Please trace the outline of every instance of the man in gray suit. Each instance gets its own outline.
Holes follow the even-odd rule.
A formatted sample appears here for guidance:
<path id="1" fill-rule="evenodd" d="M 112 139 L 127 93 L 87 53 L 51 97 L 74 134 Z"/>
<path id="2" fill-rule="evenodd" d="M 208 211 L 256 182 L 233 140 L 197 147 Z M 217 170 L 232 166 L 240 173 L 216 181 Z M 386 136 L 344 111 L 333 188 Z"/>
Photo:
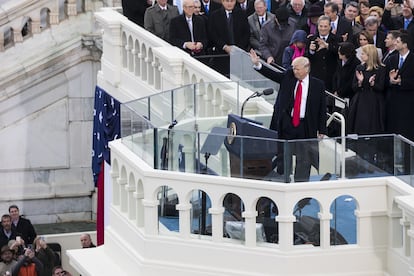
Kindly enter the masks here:
<path id="1" fill-rule="evenodd" d="M 167 5 L 167 0 L 158 0 L 157 3 L 147 9 L 144 16 L 144 28 L 159 37 L 165 40 L 169 39 L 170 20 L 175 17 L 179 15 L 178 7 L 168 4 Z"/>
<path id="2" fill-rule="evenodd" d="M 270 12 L 266 11 L 267 10 L 267 6 L 265 1 L 263 0 L 255 0 L 254 5 L 255 12 L 251 15 L 248 17 L 248 21 L 250 29 L 250 44 L 252 48 L 256 50 L 256 52 L 258 51 L 260 42 L 260 34 L 262 26 L 267 22 L 270 21 L 274 20 L 275 15 Z"/>

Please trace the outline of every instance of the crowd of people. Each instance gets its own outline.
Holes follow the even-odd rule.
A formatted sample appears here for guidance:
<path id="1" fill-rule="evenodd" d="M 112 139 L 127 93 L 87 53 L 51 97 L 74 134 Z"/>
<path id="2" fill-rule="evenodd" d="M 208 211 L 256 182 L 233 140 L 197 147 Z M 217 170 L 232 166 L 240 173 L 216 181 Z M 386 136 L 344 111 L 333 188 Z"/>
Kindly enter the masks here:
<path id="1" fill-rule="evenodd" d="M 413 6 L 412 0 L 405 0 L 399 5 L 396 0 L 359 0 L 359 2 L 338 0 L 321 1 L 311 0 L 270 1 L 270 8 L 265 0 L 223 0 L 219 3 L 212 0 L 182 0 L 182 13 L 180 15 L 177 0 L 123 1 L 124 14 L 130 19 L 151 32 L 194 56 L 217 55 L 224 56 L 230 53 L 234 45 L 247 51 L 254 49 L 258 56 L 268 64 L 277 63 L 289 70 L 293 59 L 302 56 L 309 58 L 311 68 L 310 75 L 323 81 L 327 90 L 349 102 L 350 113 L 346 132 L 361 134 L 394 133 L 401 134 L 410 140 L 414 140 L 414 129 L 406 119 L 414 116 L 411 107 L 414 102 L 414 89 L 411 83 L 414 78 L 412 67 L 411 41 L 414 37 Z M 228 72 L 228 61 L 216 61 L 220 72 Z"/>
<path id="2" fill-rule="evenodd" d="M 130 19 L 156 35 L 196 57 L 216 55 L 226 57 L 235 46 L 247 51 L 254 50 L 255 54 L 265 63 L 282 65 L 286 69 L 292 69 L 292 61 L 300 57 L 305 57 L 309 62 L 309 75 L 322 81 L 326 90 L 348 102 L 349 112 L 344 112 L 347 124 L 346 132 L 364 135 L 391 133 L 400 134 L 414 142 L 414 128 L 410 121 L 414 116 L 414 56 L 412 52 L 414 39 L 413 0 L 361 0 L 356 1 L 342 0 L 270 0 L 270 8 L 267 0 L 221 0 L 221 4 L 212 0 L 182 0 L 182 15 L 176 5 L 178 0 L 147 0 L 141 8 L 141 13 L 135 12 L 131 9 L 133 1 L 123 0 L 124 14 Z M 229 73 L 229 60 L 217 59 L 211 66 L 224 74 Z M 327 101 L 327 111 L 335 111 L 334 105 Z"/>
<path id="3" fill-rule="evenodd" d="M 61 265 L 61 256 L 49 247 L 44 237 L 38 236 L 31 221 L 21 216 L 20 211 L 17 205 L 11 205 L 9 208 L 9 213 L 2 215 L 1 219 L 0 242 L 0 276 L 72 276 L 69 272 L 63 269 Z M 81 248 L 88 248 L 95 247 L 89 234 L 85 233 L 80 236 Z"/>

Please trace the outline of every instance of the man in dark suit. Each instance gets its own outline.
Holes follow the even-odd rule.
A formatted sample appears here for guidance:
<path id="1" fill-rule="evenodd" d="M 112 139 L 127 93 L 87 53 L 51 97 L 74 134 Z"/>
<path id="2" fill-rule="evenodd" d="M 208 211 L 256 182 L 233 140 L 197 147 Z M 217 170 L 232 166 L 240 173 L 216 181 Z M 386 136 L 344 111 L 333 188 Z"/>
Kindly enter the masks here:
<path id="1" fill-rule="evenodd" d="M 243 11 L 244 11 L 247 17 L 251 15 L 255 12 L 254 4 L 254 0 L 237 0 L 237 4 L 236 4 L 235 8 L 239 8 Z"/>
<path id="2" fill-rule="evenodd" d="M 376 47 L 381 49 L 383 54 L 386 52 L 385 42 L 386 34 L 383 32 L 379 30 L 379 23 L 376 17 L 374 16 L 369 16 L 369 17 L 365 19 L 365 30 L 373 37 L 374 43 Z"/>
<path id="3" fill-rule="evenodd" d="M 270 128 L 277 131 L 280 139 L 285 139 L 289 140 L 296 139 L 322 138 L 327 133 L 326 122 L 326 97 L 324 93 L 325 89 L 324 85 L 322 81 L 309 75 L 310 69 L 310 61 L 305 57 L 298 57 L 292 61 L 292 68 L 283 73 L 271 70 L 262 64 L 254 51 L 250 51 L 251 58 L 255 69 L 265 76 L 279 83 L 280 85 L 279 92 L 276 101 Z M 302 142 L 288 144 L 293 147 L 292 151 L 296 156 L 296 163 L 294 176 L 295 182 L 309 181 L 310 171 L 312 165 L 318 169 L 319 165 L 319 159 L 316 141 L 308 142 Z M 277 171 L 281 173 L 285 172 L 290 175 L 291 168 L 284 168 L 284 163 L 291 165 L 291 155 L 283 151 L 283 145 L 279 150 L 277 157 Z"/>
<path id="4" fill-rule="evenodd" d="M 402 15 L 396 16 L 391 16 L 391 11 L 396 5 L 393 1 L 389 0 L 385 6 L 384 12 L 382 20 L 383 24 L 390 30 L 398 30 L 402 29 L 407 31 L 412 40 L 414 37 L 414 28 L 413 11 L 409 5 L 408 1 L 404 1 L 402 11 Z"/>
<path id="5" fill-rule="evenodd" d="M 142 27 L 144 27 L 144 16 L 146 9 L 152 5 L 152 4 L 151 0 L 122 0 L 122 3 L 123 13 L 128 19 L 141 26 Z"/>
<path id="6" fill-rule="evenodd" d="M 393 30 L 392 30 L 387 33 L 385 41 L 385 45 L 387 49 L 387 50 L 383 57 L 382 62 L 383 64 L 387 64 L 390 57 L 394 55 L 398 54 L 398 52 L 395 47 L 395 42 L 397 38 L 399 35 L 399 31 Z"/>
<path id="7" fill-rule="evenodd" d="M 316 35 L 309 38 L 309 41 L 305 55 L 308 57 L 311 63 L 312 67 L 316 69 L 311 72 L 311 75 L 323 81 L 325 85 L 328 90 L 332 90 L 333 84 L 332 86 L 333 75 L 336 70 L 337 66 L 338 56 L 338 39 L 335 35 L 330 32 L 330 18 L 327 16 L 321 16 L 318 20 L 318 31 Z"/>
<path id="8" fill-rule="evenodd" d="M 8 242 L 11 240 L 15 240 L 16 238 L 16 233 L 12 228 L 11 218 L 10 215 L 6 214 L 1 217 L 1 227 L 2 225 L 0 232 L 0 248 L 1 248 L 6 245 L 8 245 Z"/>
<path id="9" fill-rule="evenodd" d="M 305 0 L 291 0 L 290 3 L 290 17 L 296 20 L 296 29 L 302 29 L 306 26 L 308 19 L 307 9 L 306 7 Z"/>
<path id="10" fill-rule="evenodd" d="M 36 233 L 31 221 L 20 216 L 19 209 L 17 205 L 11 205 L 9 208 L 9 212 L 12 222 L 12 229 L 16 232 L 16 236 L 20 236 L 24 240 L 25 244 L 32 244 L 34 240 L 36 237 Z"/>
<path id="11" fill-rule="evenodd" d="M 194 0 L 183 0 L 183 14 L 172 19 L 170 23 L 170 32 L 169 30 L 170 39 L 169 40 L 171 44 L 180 48 L 184 50 L 192 55 L 201 55 L 205 53 L 205 47 L 207 47 L 208 40 L 205 22 L 200 16 L 194 16 Z"/>
<path id="12" fill-rule="evenodd" d="M 212 45 L 215 47 L 216 54 L 221 55 L 226 54 L 230 54 L 233 46 L 236 46 L 244 50 L 248 50 L 249 46 L 250 30 L 246 14 L 240 9 L 235 9 L 236 0 L 222 0 L 223 7 L 210 14 L 208 22 L 208 31 Z M 228 56 L 219 60 L 216 59 L 214 67 L 220 72 L 225 75 L 229 75 L 229 58 Z"/>
<path id="13" fill-rule="evenodd" d="M 201 12 L 207 16 L 208 16 L 216 10 L 221 8 L 222 6 L 221 4 L 217 3 L 212 0 L 201 0 Z"/>
<path id="14" fill-rule="evenodd" d="M 324 14 L 330 18 L 331 32 L 337 36 L 339 41 L 340 42 L 347 41 L 351 39 L 352 39 L 353 33 L 352 26 L 351 22 L 347 20 L 343 17 L 339 16 L 339 12 L 338 5 L 333 2 L 329 2 L 325 4 L 324 9 Z"/>
<path id="15" fill-rule="evenodd" d="M 411 41 L 409 35 L 405 32 L 401 32 L 396 39 L 395 46 L 399 54 L 390 57 L 387 63 L 387 70 L 389 73 L 389 87 L 387 92 L 386 103 L 387 110 L 386 131 L 390 133 L 400 134 L 414 142 L 414 129 L 412 121 L 414 117 L 414 62 L 414 53 L 409 50 Z M 410 149 L 407 147 L 405 152 L 404 165 L 405 172 L 410 173 Z"/>

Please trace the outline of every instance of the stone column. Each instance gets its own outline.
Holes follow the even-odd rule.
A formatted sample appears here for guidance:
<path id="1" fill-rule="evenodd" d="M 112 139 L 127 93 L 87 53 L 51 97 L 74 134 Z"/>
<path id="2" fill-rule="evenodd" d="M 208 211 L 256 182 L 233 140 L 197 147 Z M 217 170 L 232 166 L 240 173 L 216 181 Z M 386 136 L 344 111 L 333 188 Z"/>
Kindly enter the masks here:
<path id="1" fill-rule="evenodd" d="M 144 193 L 142 192 L 135 192 L 134 195 L 134 197 L 136 201 L 136 212 L 137 216 L 136 223 L 138 227 L 143 227 L 144 225 L 144 204 L 143 206 Z"/>
<path id="2" fill-rule="evenodd" d="M 120 180 L 117 173 L 111 172 L 112 184 L 112 189 L 113 193 L 112 196 L 112 204 L 115 206 L 119 206 L 120 204 L 120 196 L 119 191 L 120 193 L 119 185 L 120 187 Z M 121 182 L 124 181 L 126 180 L 122 180 Z"/>
<path id="3" fill-rule="evenodd" d="M 66 4 L 65 5 L 65 11 L 66 15 L 70 17 L 72 16 L 76 16 L 77 14 L 77 1 L 75 0 L 67 0 Z"/>
<path id="4" fill-rule="evenodd" d="M 49 21 L 51 25 L 58 25 L 59 23 L 59 13 L 57 12 L 50 12 L 49 15 Z"/>
<path id="5" fill-rule="evenodd" d="M 191 233 L 190 229 L 191 229 L 190 213 L 192 205 L 187 203 L 185 204 L 179 204 L 175 207 L 179 212 L 179 232 L 182 238 L 187 239 L 189 238 Z"/>
<path id="6" fill-rule="evenodd" d="M 410 222 L 406 217 L 402 217 L 404 218 L 401 218 L 400 223 L 402 225 L 403 231 L 403 247 L 405 256 L 409 257 L 411 254 L 411 238 L 409 232 L 411 231 L 412 233 L 412 230 L 410 230 Z"/>
<path id="7" fill-rule="evenodd" d="M 221 242 L 223 238 L 223 219 L 224 207 L 219 207 L 217 208 L 211 208 L 210 207 L 209 212 L 212 216 L 212 238 L 213 242 Z"/>
<path id="8" fill-rule="evenodd" d="M 410 247 L 409 251 L 410 251 L 409 255 L 411 260 L 409 263 L 410 264 L 409 268 L 408 275 L 413 276 L 414 276 L 414 230 L 408 230 L 407 233 L 407 238 L 411 239 L 410 240 L 410 242 L 406 245 Z"/>
<path id="9" fill-rule="evenodd" d="M 129 183 L 129 184 L 125 186 L 126 191 L 127 195 L 128 203 L 128 207 L 127 205 L 128 211 L 127 209 L 128 217 L 129 219 L 134 220 L 136 219 L 136 200 L 134 196 L 134 193 L 136 188 L 134 183 Z"/>
<path id="10" fill-rule="evenodd" d="M 296 217 L 293 215 L 288 215 L 286 216 L 278 216 L 277 215 L 276 220 L 279 224 L 279 244 L 281 251 L 287 251 L 293 249 L 293 224 L 296 220 Z"/>
<path id="11" fill-rule="evenodd" d="M 121 212 L 127 212 L 127 203 L 128 203 L 126 187 L 127 185 L 127 179 L 122 179 L 122 183 L 120 178 L 119 182 L 119 186 L 120 202 L 120 208 Z"/>
<path id="12" fill-rule="evenodd" d="M 145 210 L 144 217 L 145 222 L 144 225 L 144 230 L 145 234 L 150 235 L 158 235 L 158 207 L 159 201 L 155 200 L 147 200 L 143 199 L 143 205 Z"/>
<path id="13" fill-rule="evenodd" d="M 320 221 L 320 247 L 323 248 L 329 248 L 330 246 L 330 221 L 332 218 L 333 217 L 332 214 L 328 213 L 326 214 L 322 213 L 318 213 L 318 217 Z"/>
<path id="14" fill-rule="evenodd" d="M 41 33 L 41 32 L 40 23 L 41 25 L 40 19 L 38 20 L 37 18 L 36 20 L 32 18 L 31 25 L 30 27 L 31 31 L 32 34 L 36 34 Z"/>
<path id="15" fill-rule="evenodd" d="M 250 212 L 243 212 L 241 216 L 245 218 L 244 228 L 245 226 L 245 245 L 248 247 L 255 247 L 257 238 L 256 235 L 256 223 L 257 211 L 252 211 Z"/>
<path id="16" fill-rule="evenodd" d="M 5 44 L 4 36 L 4 32 L 0 32 L 0 52 L 4 51 L 5 47 L 4 42 Z"/>
<path id="17" fill-rule="evenodd" d="M 22 37 L 21 29 L 17 29 L 13 28 L 13 39 L 14 43 L 19 43 L 23 42 L 23 35 Z"/>

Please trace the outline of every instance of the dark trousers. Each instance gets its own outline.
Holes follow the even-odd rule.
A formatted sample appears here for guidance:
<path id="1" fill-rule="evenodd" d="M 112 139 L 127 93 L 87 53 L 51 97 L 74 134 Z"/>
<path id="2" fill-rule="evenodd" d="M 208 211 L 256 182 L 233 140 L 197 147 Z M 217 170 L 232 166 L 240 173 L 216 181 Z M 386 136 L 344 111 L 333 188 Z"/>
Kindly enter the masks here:
<path id="1" fill-rule="evenodd" d="M 285 175 L 285 181 L 289 183 L 289 176 L 292 171 L 292 157 L 293 153 L 296 157 L 296 160 L 294 176 L 294 182 L 304 182 L 309 181 L 310 172 L 311 166 L 311 154 L 312 142 L 301 141 L 299 142 L 288 142 L 280 143 L 279 146 L 278 153 L 276 161 L 277 165 L 277 172 L 281 174 Z M 306 130 L 306 124 L 302 119 L 298 127 L 294 127 L 291 122 L 287 123 L 290 124 L 285 130 L 281 139 L 291 140 L 296 139 L 304 139 L 308 137 Z"/>

